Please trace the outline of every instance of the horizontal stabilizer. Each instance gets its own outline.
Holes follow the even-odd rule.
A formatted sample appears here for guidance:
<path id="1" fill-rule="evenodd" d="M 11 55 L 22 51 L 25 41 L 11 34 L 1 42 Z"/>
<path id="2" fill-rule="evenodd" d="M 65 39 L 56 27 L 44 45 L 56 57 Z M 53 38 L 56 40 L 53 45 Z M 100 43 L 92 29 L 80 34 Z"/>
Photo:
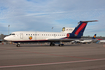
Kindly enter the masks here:
<path id="1" fill-rule="evenodd" d="M 97 22 L 99 20 L 91 20 L 89 21 L 80 21 L 83 22 Z"/>

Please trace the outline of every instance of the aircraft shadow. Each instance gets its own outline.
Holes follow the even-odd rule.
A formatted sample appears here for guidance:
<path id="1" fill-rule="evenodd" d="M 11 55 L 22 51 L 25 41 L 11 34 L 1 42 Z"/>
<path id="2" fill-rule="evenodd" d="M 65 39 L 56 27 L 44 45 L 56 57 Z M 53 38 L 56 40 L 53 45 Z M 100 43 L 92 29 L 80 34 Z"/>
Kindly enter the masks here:
<path id="1" fill-rule="evenodd" d="M 37 44 L 39 45 L 33 44 L 21 44 L 20 48 L 21 47 L 71 47 L 80 46 L 82 44 L 71 44 L 62 46 L 54 45 L 56 46 L 45 45 Z"/>

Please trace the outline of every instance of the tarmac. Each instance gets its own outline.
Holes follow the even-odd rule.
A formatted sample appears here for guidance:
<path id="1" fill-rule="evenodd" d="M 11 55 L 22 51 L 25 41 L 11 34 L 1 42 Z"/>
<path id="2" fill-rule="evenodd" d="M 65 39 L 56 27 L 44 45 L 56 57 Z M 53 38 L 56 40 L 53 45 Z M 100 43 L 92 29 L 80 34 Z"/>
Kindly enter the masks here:
<path id="1" fill-rule="evenodd" d="M 61 47 L 57 46 L 53 46 L 53 47 L 48 45 L 44 45 L 30 44 L 21 44 L 21 47 L 16 47 L 15 45 L 11 44 L 0 44 L 0 70 L 105 70 L 105 44 L 96 44 L 92 43 L 94 44 L 77 44 L 69 45 L 71 44 L 67 45 L 66 43 L 66 45 Z"/>

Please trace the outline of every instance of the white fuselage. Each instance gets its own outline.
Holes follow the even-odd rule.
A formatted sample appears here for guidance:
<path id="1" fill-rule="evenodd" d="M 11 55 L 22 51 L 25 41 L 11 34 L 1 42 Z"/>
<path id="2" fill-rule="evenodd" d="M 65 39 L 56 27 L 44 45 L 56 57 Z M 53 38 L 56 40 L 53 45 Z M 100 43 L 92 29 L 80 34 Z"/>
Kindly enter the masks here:
<path id="1" fill-rule="evenodd" d="M 8 36 L 4 39 L 10 41 L 30 41 L 37 40 L 35 41 L 40 40 L 38 41 L 43 40 L 54 39 L 58 39 L 67 37 L 67 33 L 61 32 L 37 32 L 23 31 L 20 31 L 16 32 L 10 33 L 12 34 Z"/>
<path id="2" fill-rule="evenodd" d="M 100 43 L 105 43 L 105 40 L 100 40 Z"/>
<path id="3" fill-rule="evenodd" d="M 84 41 L 78 41 L 82 43 L 88 43 L 93 41 L 91 40 L 82 40 Z"/>

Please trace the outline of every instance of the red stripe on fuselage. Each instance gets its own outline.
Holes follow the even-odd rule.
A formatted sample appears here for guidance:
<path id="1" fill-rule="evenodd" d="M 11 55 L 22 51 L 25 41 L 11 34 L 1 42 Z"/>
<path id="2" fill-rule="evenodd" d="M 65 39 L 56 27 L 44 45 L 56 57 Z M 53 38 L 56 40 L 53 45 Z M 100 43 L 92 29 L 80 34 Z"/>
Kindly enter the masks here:
<path id="1" fill-rule="evenodd" d="M 75 33 L 77 36 L 79 32 L 85 27 L 87 23 L 82 23 L 82 24 L 77 30 Z"/>

